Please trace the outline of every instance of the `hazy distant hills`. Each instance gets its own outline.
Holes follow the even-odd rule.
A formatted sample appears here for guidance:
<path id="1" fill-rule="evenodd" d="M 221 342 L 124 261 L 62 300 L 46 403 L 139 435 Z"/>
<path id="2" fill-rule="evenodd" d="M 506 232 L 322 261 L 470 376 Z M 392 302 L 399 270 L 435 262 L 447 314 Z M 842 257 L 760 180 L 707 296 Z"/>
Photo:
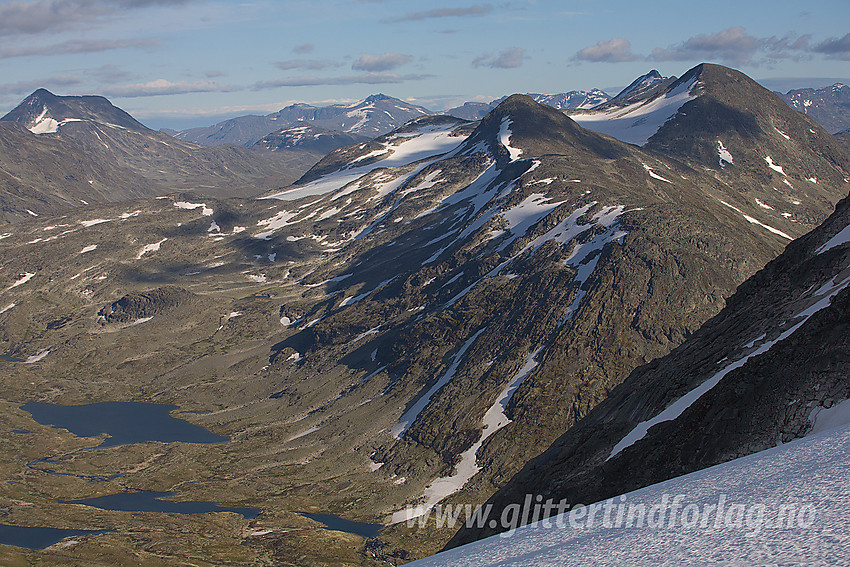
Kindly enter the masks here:
<path id="1" fill-rule="evenodd" d="M 40 88 L 0 120 L 2 130 L 0 158 L 0 209 L 7 220 L 35 214 L 55 212 L 89 203 L 103 203 L 163 194 L 175 191 L 190 191 L 206 195 L 231 196 L 247 196 L 285 185 L 296 179 L 322 156 L 322 150 L 297 149 L 271 155 L 267 152 L 231 146 L 212 148 L 184 142 L 146 127 L 101 96 L 57 96 Z"/>

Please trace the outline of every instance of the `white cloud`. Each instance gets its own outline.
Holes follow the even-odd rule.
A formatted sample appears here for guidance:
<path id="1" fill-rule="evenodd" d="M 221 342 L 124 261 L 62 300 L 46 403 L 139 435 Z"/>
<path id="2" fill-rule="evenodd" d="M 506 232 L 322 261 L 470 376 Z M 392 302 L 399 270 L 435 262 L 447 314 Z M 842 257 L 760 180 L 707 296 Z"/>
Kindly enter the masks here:
<path id="1" fill-rule="evenodd" d="M 638 59 L 631 51 L 631 45 L 629 41 L 622 38 L 615 37 L 610 40 L 599 41 L 596 45 L 586 47 L 577 52 L 572 59 L 576 61 L 603 62 L 626 62 Z"/>
<path id="2" fill-rule="evenodd" d="M 374 55 L 364 54 L 352 64 L 352 69 L 371 72 L 379 72 L 392 70 L 409 62 L 412 60 L 412 56 L 393 52 L 389 52 L 379 55 Z"/>
<path id="3" fill-rule="evenodd" d="M 453 17 L 458 17 L 479 16 L 487 14 L 493 10 L 491 4 L 483 4 L 481 5 L 474 5 L 463 8 L 446 8 L 415 12 L 408 13 L 402 16 L 387 21 L 392 22 L 415 21 L 430 19 Z"/>
<path id="4" fill-rule="evenodd" d="M 496 55 L 490 56 L 481 56 L 474 59 L 472 65 L 476 67 L 505 68 L 516 68 L 522 65 L 526 57 L 524 49 L 519 47 L 513 47 L 502 51 Z"/>
<path id="5" fill-rule="evenodd" d="M 231 86 L 221 85 L 213 81 L 200 81 L 190 82 L 184 81 L 172 82 L 165 79 L 158 79 L 148 82 L 111 87 L 102 91 L 105 96 L 133 98 L 140 97 L 212 92 L 230 92 L 241 89 Z"/>

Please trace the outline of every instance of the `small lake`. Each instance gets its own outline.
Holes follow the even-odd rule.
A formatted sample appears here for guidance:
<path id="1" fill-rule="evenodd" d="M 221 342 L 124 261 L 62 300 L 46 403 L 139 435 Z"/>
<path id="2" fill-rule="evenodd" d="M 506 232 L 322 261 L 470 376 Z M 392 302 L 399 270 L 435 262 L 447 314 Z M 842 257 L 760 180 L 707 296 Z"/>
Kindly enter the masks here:
<path id="1" fill-rule="evenodd" d="M 331 514 L 301 513 L 301 515 L 325 525 L 328 529 L 338 531 L 355 534 L 367 539 L 377 537 L 380 529 L 385 527 L 379 524 L 373 524 L 358 522 L 347 520 L 335 515 Z"/>
<path id="2" fill-rule="evenodd" d="M 64 406 L 50 403 L 36 402 L 29 402 L 20 407 L 32 415 L 33 419 L 38 423 L 66 429 L 79 437 L 95 437 L 105 433 L 110 436 L 98 446 L 104 448 L 149 441 L 199 443 L 229 443 L 229 437 L 217 435 L 202 427 L 169 415 L 178 406 L 140 402 L 109 402 Z"/>
<path id="3" fill-rule="evenodd" d="M 184 501 L 162 500 L 176 495 L 171 492 L 137 491 L 121 493 L 94 498 L 65 501 L 59 501 L 64 504 L 81 504 L 105 510 L 132 512 L 153 512 L 187 514 L 200 514 L 212 512 L 233 512 L 241 515 L 247 519 L 252 519 L 258 516 L 262 510 L 245 507 L 223 507 L 213 502 L 197 501 Z"/>
<path id="4" fill-rule="evenodd" d="M 97 535 L 110 532 L 110 530 L 102 530 L 98 531 L 63 529 L 40 527 L 28 527 L 0 524 L 0 544 L 20 547 L 32 550 L 42 550 L 61 541 L 66 538 L 78 536 Z"/>

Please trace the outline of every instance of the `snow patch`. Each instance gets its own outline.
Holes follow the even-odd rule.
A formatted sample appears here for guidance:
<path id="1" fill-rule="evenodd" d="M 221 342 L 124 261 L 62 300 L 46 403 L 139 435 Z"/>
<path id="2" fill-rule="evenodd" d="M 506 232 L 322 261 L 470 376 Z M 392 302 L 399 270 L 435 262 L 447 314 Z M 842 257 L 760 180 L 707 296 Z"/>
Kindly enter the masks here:
<path id="1" fill-rule="evenodd" d="M 830 430 L 850 424 L 850 400 L 845 400 L 827 409 L 820 406 L 813 409 L 809 416 L 812 428 L 806 435 L 812 435 Z"/>
<path id="2" fill-rule="evenodd" d="M 7 291 L 19 286 L 27 283 L 33 278 L 35 274 L 27 272 L 20 276 L 18 280 L 14 282 L 11 286 L 7 288 Z"/>
<path id="3" fill-rule="evenodd" d="M 159 250 L 162 243 L 168 240 L 168 238 L 164 238 L 158 242 L 146 245 L 140 249 L 135 259 L 141 259 L 143 255 L 149 252 L 154 252 Z"/>
<path id="4" fill-rule="evenodd" d="M 174 203 L 175 207 L 182 209 L 188 210 L 192 210 L 200 208 L 203 216 L 210 216 L 214 213 L 213 209 L 209 208 L 203 203 L 191 203 L 183 201 L 178 201 Z"/>
<path id="5" fill-rule="evenodd" d="M 50 352 L 49 350 L 45 350 L 40 353 L 28 357 L 23 363 L 30 364 L 35 363 L 40 361 L 46 357 Z"/>
<path id="6" fill-rule="evenodd" d="M 726 164 L 734 164 L 733 156 L 725 147 L 722 141 L 718 140 L 717 142 L 718 146 L 719 165 L 724 168 Z"/>
<path id="7" fill-rule="evenodd" d="M 750 216 L 746 214 L 742 211 L 736 207 L 726 202 L 721 200 L 720 203 L 734 210 L 743 216 L 749 223 L 758 225 L 766 229 L 771 232 L 789 240 L 793 240 L 793 238 L 785 233 L 775 228 L 765 224 Z"/>
<path id="8" fill-rule="evenodd" d="M 510 144 L 512 133 L 511 129 L 512 121 L 507 117 L 503 117 L 500 126 L 500 130 L 498 136 L 499 141 L 509 153 L 512 162 L 520 158 L 522 151 L 521 149 L 512 147 Z"/>
<path id="9" fill-rule="evenodd" d="M 766 156 L 764 159 L 767 164 L 769 168 L 783 175 L 783 176 L 787 176 L 786 175 L 782 167 L 773 163 L 772 159 L 770 156 Z"/>
<path id="10" fill-rule="evenodd" d="M 816 254 L 821 254 L 840 245 L 850 242 L 850 225 L 848 225 L 823 245 L 816 250 Z"/>

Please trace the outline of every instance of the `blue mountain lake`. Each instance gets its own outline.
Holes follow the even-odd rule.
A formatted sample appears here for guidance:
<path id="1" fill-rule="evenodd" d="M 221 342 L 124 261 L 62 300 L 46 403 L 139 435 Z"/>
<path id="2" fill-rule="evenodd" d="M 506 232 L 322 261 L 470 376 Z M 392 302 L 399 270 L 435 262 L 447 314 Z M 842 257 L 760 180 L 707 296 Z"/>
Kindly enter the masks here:
<path id="1" fill-rule="evenodd" d="M 104 448 L 149 441 L 199 443 L 229 443 L 229 437 L 217 435 L 202 427 L 169 415 L 178 406 L 140 402 L 106 402 L 68 406 L 39 402 L 29 402 L 20 407 L 32 415 L 33 419 L 43 425 L 49 425 L 66 429 L 80 437 L 95 437 L 105 433 L 110 436 L 98 446 Z"/>
<path id="2" fill-rule="evenodd" d="M 34 550 L 44 549 L 69 537 L 101 534 L 110 532 L 108 530 L 94 531 L 84 530 L 62 529 L 42 527 L 29 527 L 0 524 L 0 544 L 14 546 Z"/>
<path id="3" fill-rule="evenodd" d="M 262 510 L 253 508 L 241 507 L 223 507 L 213 502 L 197 501 L 183 501 L 161 500 L 175 495 L 171 492 L 141 491 L 119 493 L 100 497 L 76 500 L 59 501 L 64 504 L 81 504 L 105 510 L 133 512 L 152 512 L 186 514 L 200 514 L 212 512 L 233 512 L 241 515 L 248 520 L 257 517 Z"/>
<path id="4" fill-rule="evenodd" d="M 379 536 L 379 530 L 385 526 L 378 524 L 373 524 L 351 521 L 332 514 L 302 513 L 300 514 L 324 525 L 331 530 L 355 534 L 365 538 L 373 538 Z"/>

